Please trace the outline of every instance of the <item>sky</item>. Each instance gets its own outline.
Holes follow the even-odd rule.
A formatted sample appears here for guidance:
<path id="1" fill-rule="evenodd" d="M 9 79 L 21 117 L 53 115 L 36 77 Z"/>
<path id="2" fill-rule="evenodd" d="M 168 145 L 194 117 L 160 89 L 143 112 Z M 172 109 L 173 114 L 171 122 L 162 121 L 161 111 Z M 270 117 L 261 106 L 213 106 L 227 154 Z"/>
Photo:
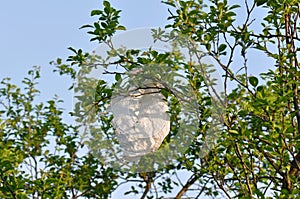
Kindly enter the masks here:
<path id="1" fill-rule="evenodd" d="M 2 1 L 0 8 L 0 22 L 1 26 L 0 35 L 0 79 L 8 76 L 12 78 L 14 83 L 20 83 L 21 80 L 34 65 L 42 67 L 42 78 L 39 86 L 41 90 L 48 90 L 41 94 L 50 99 L 55 93 L 67 101 L 70 101 L 70 95 L 66 95 L 66 90 L 70 84 L 65 77 L 60 77 L 52 72 L 53 67 L 49 65 L 49 62 L 59 57 L 65 59 L 72 53 L 67 48 L 71 46 L 77 49 L 81 48 L 86 52 L 90 52 L 97 48 L 98 44 L 95 42 L 89 42 L 90 36 L 86 34 L 86 30 L 78 30 L 82 25 L 92 23 L 96 18 L 90 17 L 90 10 L 102 8 L 102 0 L 53 0 L 49 1 L 41 0 L 29 0 L 25 1 L 13 0 L 8 1 Z M 153 27 L 163 27 L 168 23 L 167 18 L 169 15 L 166 5 L 160 3 L 161 0 L 111 0 L 112 5 L 118 9 L 122 10 L 121 14 L 120 23 L 130 30 L 138 28 Z M 249 59 L 247 62 L 264 63 L 259 61 L 259 55 L 255 53 L 255 59 Z M 260 71 L 258 65 L 252 72 Z M 241 17 L 245 14 L 240 13 Z"/>
<path id="2" fill-rule="evenodd" d="M 86 52 L 90 52 L 97 48 L 98 44 L 89 42 L 90 36 L 86 34 L 86 30 L 78 30 L 82 25 L 92 23 L 96 18 L 89 17 L 91 10 L 102 8 L 102 0 L 53 0 L 49 1 L 41 0 L 29 0 L 25 1 L 13 0 L 1 2 L 0 11 L 0 22 L 1 26 L 0 35 L 0 80 L 4 77 L 11 77 L 13 82 L 19 84 L 22 78 L 26 76 L 28 70 L 35 66 L 41 66 L 42 76 L 39 87 L 44 90 L 47 89 L 47 93 L 42 93 L 43 97 L 50 98 L 56 93 L 67 101 L 71 100 L 70 95 L 66 96 L 65 92 L 70 83 L 67 79 L 51 72 L 53 68 L 49 64 L 49 62 L 59 57 L 64 59 L 72 53 L 67 48 L 71 46 L 77 49 L 82 49 Z M 122 10 L 120 22 L 123 25 L 129 30 L 146 27 L 162 27 L 166 24 L 166 20 L 168 13 L 165 5 L 161 5 L 160 0 L 110 0 L 111 4 L 118 9 Z"/>
<path id="3" fill-rule="evenodd" d="M 80 48 L 87 52 L 91 52 L 97 48 L 99 44 L 90 42 L 90 36 L 86 34 L 86 30 L 78 30 L 82 25 L 92 23 L 96 18 L 89 17 L 91 10 L 102 8 L 102 0 L 47 0 L 28 0 L 24 1 L 16 0 L 11 0 L 7 1 L 2 1 L 0 5 L 0 22 L 1 26 L 0 33 L 0 80 L 5 77 L 11 77 L 13 83 L 19 85 L 30 69 L 34 66 L 41 66 L 41 78 L 38 87 L 41 91 L 40 101 L 46 101 L 52 98 L 56 94 L 65 101 L 63 107 L 68 110 L 72 110 L 72 92 L 66 90 L 71 85 L 71 81 L 66 78 L 52 73 L 53 67 L 48 63 L 59 58 L 66 59 L 72 52 L 66 49 L 71 46 L 76 49 Z M 166 7 L 160 3 L 160 0 L 110 0 L 111 4 L 116 8 L 122 10 L 121 14 L 120 23 L 130 30 L 148 27 L 163 27 L 167 22 L 168 13 Z M 124 191 L 124 187 L 115 192 L 112 198 L 119 198 L 119 195 Z"/>
<path id="4" fill-rule="evenodd" d="M 98 44 L 89 42 L 90 36 L 86 34 L 86 30 L 78 30 L 82 25 L 92 23 L 96 18 L 89 17 L 91 10 L 102 8 L 102 0 L 28 0 L 24 1 L 16 0 L 1 1 L 0 8 L 0 22 L 1 26 L 0 33 L 0 80 L 4 77 L 11 77 L 14 83 L 19 84 L 23 78 L 27 75 L 27 71 L 34 66 L 41 66 L 41 73 L 42 77 L 38 88 L 42 91 L 41 96 L 41 100 L 47 100 L 52 98 L 55 94 L 64 99 L 66 108 L 70 110 L 72 107 L 72 93 L 66 91 L 71 83 L 68 79 L 52 73 L 53 67 L 48 63 L 60 57 L 65 59 L 72 53 L 66 48 L 71 47 L 77 49 L 81 48 L 86 52 L 91 52 L 97 48 Z M 118 9 L 122 10 L 120 22 L 123 25 L 129 30 L 148 27 L 164 27 L 167 23 L 168 12 L 166 6 L 160 3 L 160 0 L 110 0 L 111 4 Z M 254 61 L 259 62 L 259 57 L 256 57 Z"/>

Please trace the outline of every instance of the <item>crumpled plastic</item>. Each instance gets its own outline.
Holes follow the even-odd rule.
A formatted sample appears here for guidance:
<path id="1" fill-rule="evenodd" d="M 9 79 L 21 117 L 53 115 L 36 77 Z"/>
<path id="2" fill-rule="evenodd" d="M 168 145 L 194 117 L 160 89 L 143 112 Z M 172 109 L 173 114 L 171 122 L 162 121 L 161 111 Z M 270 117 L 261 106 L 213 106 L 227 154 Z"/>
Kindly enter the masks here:
<path id="1" fill-rule="evenodd" d="M 168 113 L 168 105 L 163 96 L 160 92 L 159 88 L 132 88 L 131 91 L 126 94 L 115 95 L 111 100 L 110 109 L 114 117 L 112 121 L 112 124 L 115 129 L 117 139 L 123 152 L 123 157 L 130 159 L 139 159 L 139 157 L 158 150 L 166 136 L 167 136 L 170 130 L 170 118 Z"/>

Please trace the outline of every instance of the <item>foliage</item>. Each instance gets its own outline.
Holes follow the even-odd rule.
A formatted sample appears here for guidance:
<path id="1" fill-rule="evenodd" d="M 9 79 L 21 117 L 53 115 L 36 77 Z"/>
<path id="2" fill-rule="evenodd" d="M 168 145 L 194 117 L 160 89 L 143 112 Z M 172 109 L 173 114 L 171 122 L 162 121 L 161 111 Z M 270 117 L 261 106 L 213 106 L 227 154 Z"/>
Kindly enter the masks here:
<path id="1" fill-rule="evenodd" d="M 166 0 L 164 3 L 170 6 L 170 23 L 167 27 L 171 34 L 167 36 L 160 29 L 153 32 L 157 40 L 170 39 L 174 35 L 185 35 L 193 45 L 200 45 L 223 71 L 224 97 L 225 114 L 221 115 L 222 126 L 220 135 L 213 148 L 204 156 L 199 155 L 201 141 L 193 140 L 192 145 L 171 164 L 152 172 L 139 173 L 118 171 L 111 165 L 106 165 L 101 158 L 108 154 L 83 153 L 86 143 L 79 136 L 80 127 L 64 123 L 62 117 L 63 110 L 57 105 L 62 101 L 56 98 L 39 104 L 35 99 L 39 94 L 36 85 L 40 77 L 38 68 L 29 71 L 29 77 L 23 80 L 24 90 L 10 83 L 9 79 L 2 80 L 0 91 L 0 151 L 0 198 L 108 198 L 122 184 L 133 185 L 124 193 L 143 198 L 162 198 L 171 195 L 176 198 L 210 196 L 216 198 L 300 198 L 300 150 L 299 69 L 299 26 L 300 4 L 297 0 L 253 1 L 246 1 L 241 5 L 222 0 Z M 108 1 L 103 1 L 103 10 L 95 10 L 90 14 L 99 16 L 99 21 L 82 27 L 90 29 L 91 40 L 109 46 L 108 56 L 115 61 L 108 62 L 100 57 L 71 48 L 74 54 L 63 64 L 61 58 L 52 63 L 61 75 L 68 74 L 72 78 L 79 77 L 81 84 L 72 86 L 80 92 L 84 91 L 88 95 L 78 96 L 76 108 L 71 114 L 79 122 L 93 124 L 98 122 L 98 126 L 91 125 L 85 130 L 100 139 L 106 139 L 117 145 L 111 123 L 112 116 L 105 112 L 117 82 L 125 77 L 123 72 L 111 72 L 116 81 L 111 84 L 100 79 L 89 78 L 85 75 L 98 65 L 107 68 L 113 65 L 120 67 L 125 71 L 139 69 L 152 64 L 166 66 L 172 71 L 183 70 L 196 94 L 196 101 L 199 113 L 199 129 L 190 132 L 204 137 L 211 124 L 212 108 L 214 99 L 206 94 L 210 85 L 205 80 L 205 74 L 191 63 L 184 62 L 180 55 L 173 52 L 162 53 L 151 49 L 144 51 L 137 49 L 115 49 L 111 38 L 117 31 L 126 29 L 118 23 L 120 11 L 112 7 Z M 171 89 L 164 88 L 161 92 L 169 102 L 172 117 L 171 134 L 163 143 L 168 143 L 176 133 L 180 108 Z M 264 56 L 270 63 L 261 63 L 249 64 L 250 53 Z M 250 75 L 249 71 L 262 66 L 267 71 L 259 76 Z M 264 11 L 267 15 L 262 19 L 255 19 L 255 11 Z M 91 108 L 99 117 L 82 117 Z M 179 176 L 182 171 L 189 178 L 184 183 Z M 84 90 L 86 84 L 97 89 Z"/>
<path id="2" fill-rule="evenodd" d="M 78 133 L 76 128 L 64 123 L 62 119 L 63 110 L 56 104 L 63 102 L 55 98 L 44 103 L 35 102 L 39 92 L 36 88 L 37 81 L 40 77 L 39 68 L 35 68 L 29 71 L 29 76 L 23 80 L 24 90 L 10 83 L 9 79 L 5 79 L 1 82 L 2 86 L 1 91 L 1 130 L 1 155 L 0 162 L 1 166 L 0 187 L 0 198 L 67 198 L 86 197 L 107 198 L 111 188 L 116 186 L 116 175 L 110 168 L 106 168 L 96 159 L 90 155 L 86 156 L 80 156 L 80 150 L 83 146 L 81 142 L 78 138 Z"/>

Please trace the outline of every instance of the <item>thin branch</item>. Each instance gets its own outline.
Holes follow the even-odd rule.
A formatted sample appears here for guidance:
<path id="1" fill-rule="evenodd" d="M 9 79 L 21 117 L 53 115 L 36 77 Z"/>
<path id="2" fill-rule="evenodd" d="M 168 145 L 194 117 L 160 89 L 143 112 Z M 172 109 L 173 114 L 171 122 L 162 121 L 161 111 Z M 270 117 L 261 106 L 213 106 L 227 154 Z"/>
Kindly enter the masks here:
<path id="1" fill-rule="evenodd" d="M 198 180 L 199 176 L 194 174 L 195 175 L 193 175 L 189 178 L 187 182 L 178 193 L 175 198 L 175 199 L 179 199 L 183 197 L 182 196 L 186 193 L 190 186 L 191 186 Z"/>
<path id="2" fill-rule="evenodd" d="M 220 184 L 215 174 L 212 174 L 214 180 L 217 184 L 220 189 L 224 192 L 226 196 L 230 199 L 232 198 L 228 192 L 227 191 L 222 184 Z"/>
<path id="3" fill-rule="evenodd" d="M 178 181 L 181 186 L 184 186 L 178 175 L 176 171 L 174 172 L 176 177 Z"/>
<path id="4" fill-rule="evenodd" d="M 251 89 L 245 84 L 235 77 L 233 73 L 229 70 L 227 66 L 222 63 L 216 56 L 215 58 L 212 54 L 212 58 L 213 56 L 214 58 L 225 72 L 227 72 L 225 73 L 229 75 L 228 76 L 234 80 L 243 87 L 253 96 L 255 96 L 255 95 Z"/>
<path id="5" fill-rule="evenodd" d="M 202 188 L 199 193 L 196 197 L 196 199 L 197 199 L 201 196 L 205 189 L 207 184 L 208 184 L 209 181 L 207 179 L 206 183 L 202 186 Z"/>
<path id="6" fill-rule="evenodd" d="M 249 177 L 248 170 L 250 170 L 247 165 L 246 165 L 240 149 L 238 144 L 236 142 L 235 146 L 238 158 L 239 158 L 242 164 L 242 168 L 243 167 L 246 179 L 246 184 L 250 195 L 251 195 L 252 197 L 253 193 L 251 186 Z"/>
<path id="7" fill-rule="evenodd" d="M 11 193 L 11 197 L 14 199 L 17 199 L 16 193 L 12 190 L 9 183 L 5 180 L 4 181 L 3 175 L 4 174 L 0 173 L 0 177 L 2 182 L 4 183 L 2 184 L 5 184 L 6 189 Z"/>
<path id="8" fill-rule="evenodd" d="M 249 35 L 251 36 L 259 39 L 260 38 L 264 38 L 268 39 L 275 38 L 291 38 L 295 40 L 300 41 L 300 38 L 296 37 L 292 37 L 278 34 L 274 35 L 274 34 L 267 35 L 259 34 L 250 33 Z M 243 32 L 237 31 L 233 32 L 236 34 L 240 34 Z"/>
<path id="9" fill-rule="evenodd" d="M 143 173 L 139 174 L 143 177 L 145 183 L 146 183 L 145 189 L 142 196 L 141 195 L 141 199 L 145 199 L 149 191 L 150 191 L 151 185 L 153 182 L 153 178 L 155 173 L 154 172 L 151 172 L 147 173 Z"/>
<path id="10" fill-rule="evenodd" d="M 259 147 L 256 148 L 264 155 L 264 156 L 276 171 L 276 172 L 282 176 L 283 178 L 285 174 L 282 172 L 278 165 L 276 165 L 276 164 L 272 159 L 271 155 L 264 151 Z"/>
<path id="11" fill-rule="evenodd" d="M 124 72 L 120 72 L 110 71 L 105 70 L 103 73 L 104 74 L 122 74 L 120 75 L 126 74 Z"/>

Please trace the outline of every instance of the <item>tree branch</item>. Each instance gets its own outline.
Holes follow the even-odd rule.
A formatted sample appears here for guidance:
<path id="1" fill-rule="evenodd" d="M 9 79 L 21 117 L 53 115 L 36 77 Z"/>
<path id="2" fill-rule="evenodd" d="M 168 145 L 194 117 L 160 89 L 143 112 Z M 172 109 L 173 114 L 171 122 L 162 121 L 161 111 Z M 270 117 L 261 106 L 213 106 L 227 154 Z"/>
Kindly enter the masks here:
<path id="1" fill-rule="evenodd" d="M 182 196 L 186 193 L 190 186 L 192 186 L 198 179 L 199 178 L 198 175 L 195 174 L 191 176 L 187 182 L 178 193 L 175 198 L 175 199 L 179 199 L 183 197 Z"/>
<path id="2" fill-rule="evenodd" d="M 140 173 L 140 175 L 144 180 L 144 181 L 146 184 L 145 189 L 142 196 L 141 195 L 141 199 L 145 199 L 149 191 L 150 191 L 151 185 L 153 182 L 153 178 L 155 173 L 154 172 L 151 172 L 147 173 Z"/>

